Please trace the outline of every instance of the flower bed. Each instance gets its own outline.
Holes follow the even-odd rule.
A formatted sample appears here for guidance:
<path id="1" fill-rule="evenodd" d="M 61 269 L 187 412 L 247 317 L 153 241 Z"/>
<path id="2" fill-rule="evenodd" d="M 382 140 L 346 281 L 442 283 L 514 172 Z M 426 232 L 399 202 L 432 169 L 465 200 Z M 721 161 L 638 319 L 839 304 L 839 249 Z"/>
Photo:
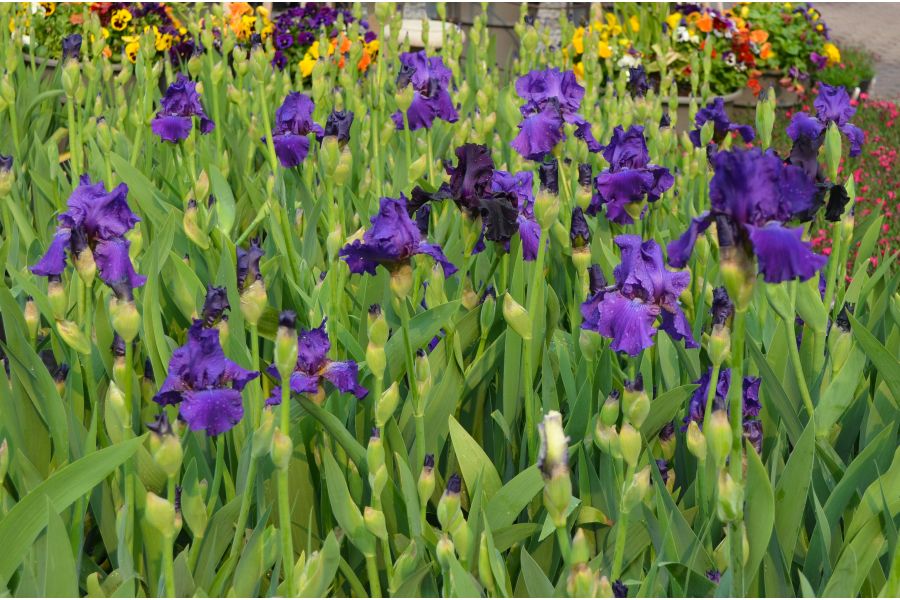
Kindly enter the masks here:
<path id="1" fill-rule="evenodd" d="M 485 14 L 465 33 L 443 24 L 441 53 L 411 52 L 399 42 L 401 13 L 380 3 L 370 25 L 358 5 L 348 12 L 306 6 L 275 17 L 244 5 L 211 5 L 161 57 L 152 27 L 141 30 L 133 56 L 102 35 L 96 7 L 82 7 L 82 39 L 65 36 L 65 58 L 52 74 L 21 51 L 36 14 L 4 4 L 0 91 L 0 251 L 5 264 L 0 289 L 0 588 L 16 596 L 728 596 L 896 596 L 900 591 L 894 526 L 900 507 L 895 204 L 896 105 L 853 101 L 845 88 L 820 83 L 809 104 L 780 120 L 773 98 L 736 112 L 712 92 L 714 38 L 692 62 L 688 115 L 680 118 L 678 63 L 628 64 L 635 55 L 619 41 L 610 57 L 591 50 L 605 37 L 643 43 L 666 17 L 666 6 L 630 6 L 614 18 L 595 13 L 580 47 L 556 48 L 523 10 L 515 29 L 524 51 L 508 71 L 496 67 Z"/>

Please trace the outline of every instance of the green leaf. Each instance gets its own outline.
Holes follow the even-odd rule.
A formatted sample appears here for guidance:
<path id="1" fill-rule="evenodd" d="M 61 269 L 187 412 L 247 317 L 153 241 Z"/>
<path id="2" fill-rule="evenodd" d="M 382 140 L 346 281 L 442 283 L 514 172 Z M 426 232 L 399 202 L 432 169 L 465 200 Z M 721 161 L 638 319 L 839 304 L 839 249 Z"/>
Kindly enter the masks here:
<path id="1" fill-rule="evenodd" d="M 869 359 L 875 366 L 881 376 L 890 389 L 895 401 L 900 401 L 900 362 L 896 358 L 896 353 L 890 351 L 867 329 L 852 315 L 848 315 L 851 326 L 851 331 Z"/>
<path id="2" fill-rule="evenodd" d="M 489 500 L 486 509 L 486 515 L 491 531 L 497 531 L 512 524 L 518 516 L 538 493 L 542 491 L 544 486 L 543 477 L 537 465 L 532 465 L 504 485 L 494 497 Z"/>
<path id="3" fill-rule="evenodd" d="M 459 309 L 460 301 L 455 300 L 430 309 L 416 315 L 410 319 L 409 326 L 410 345 L 414 349 L 423 348 L 441 329 L 446 327 Z M 390 337 L 385 347 L 387 370 L 385 381 L 394 381 L 400 378 L 405 371 L 405 361 L 403 360 L 404 342 L 402 335 L 395 335 Z"/>
<path id="4" fill-rule="evenodd" d="M 747 491 L 746 516 L 745 520 L 750 552 L 745 568 L 745 576 L 747 581 L 752 581 L 755 576 L 760 563 L 769 545 L 775 518 L 775 509 L 773 492 L 769 478 L 765 468 L 755 450 L 748 443 L 747 456 Z"/>
<path id="5" fill-rule="evenodd" d="M 345 530 L 353 543 L 364 554 L 373 553 L 375 544 L 374 537 L 365 527 L 362 514 L 351 496 L 343 473 L 327 447 L 323 451 L 324 471 L 331 511 L 341 528 Z"/>
<path id="6" fill-rule="evenodd" d="M 449 424 L 449 431 L 457 459 L 468 489 L 474 489 L 475 482 L 480 478 L 486 498 L 490 500 L 501 489 L 502 483 L 493 464 L 480 445 L 466 432 L 455 418 L 451 415 L 448 420 Z"/>
<path id="7" fill-rule="evenodd" d="M 641 427 L 641 433 L 645 439 L 650 439 L 659 432 L 666 423 L 671 421 L 678 413 L 679 409 L 683 407 L 686 400 L 698 386 L 694 384 L 687 384 L 667 391 L 651 401 L 651 409 L 645 421 Z"/>
<path id="8" fill-rule="evenodd" d="M 844 413 L 854 400 L 856 391 L 865 363 L 865 356 L 862 351 L 854 347 L 847 361 L 827 387 L 821 397 L 818 404 L 815 408 L 815 417 L 816 433 L 818 437 L 825 438 L 830 432 L 832 427 Z"/>
<path id="9" fill-rule="evenodd" d="M 521 548 L 521 570 L 529 596 L 533 598 L 549 598 L 555 596 L 555 590 L 553 585 L 545 573 L 543 568 L 535 561 L 525 548 Z"/>
<path id="10" fill-rule="evenodd" d="M 45 526 L 47 517 L 47 499 L 58 514 L 88 492 L 114 470 L 132 457 L 143 440 L 143 435 L 97 451 L 62 468 L 18 502 L 0 522 L 0 538 L 3 542 L 3 551 L 0 555 L 0 586 L 8 584 L 10 578 L 32 544 Z"/>
<path id="11" fill-rule="evenodd" d="M 41 596 L 46 597 L 75 597 L 79 596 L 78 585 L 78 575 L 74 558 L 65 527 L 58 513 L 54 508 L 51 502 L 47 499 L 46 506 L 48 521 L 46 537 L 46 554 L 43 566 L 44 570 L 43 589 Z"/>
<path id="12" fill-rule="evenodd" d="M 217 218 L 217 226 L 227 237 L 230 233 L 235 219 L 235 200 L 231 189 L 224 177 L 214 165 L 209 165 L 208 170 L 209 178 L 212 192 L 216 199 L 215 207 Z"/>
<path id="13" fill-rule="evenodd" d="M 791 562 L 795 545 L 800 533 L 802 518 L 812 477 L 812 468 L 815 449 L 815 433 L 813 424 L 809 423 L 804 430 L 784 468 L 775 490 L 775 529 L 778 540 L 787 561 Z"/>

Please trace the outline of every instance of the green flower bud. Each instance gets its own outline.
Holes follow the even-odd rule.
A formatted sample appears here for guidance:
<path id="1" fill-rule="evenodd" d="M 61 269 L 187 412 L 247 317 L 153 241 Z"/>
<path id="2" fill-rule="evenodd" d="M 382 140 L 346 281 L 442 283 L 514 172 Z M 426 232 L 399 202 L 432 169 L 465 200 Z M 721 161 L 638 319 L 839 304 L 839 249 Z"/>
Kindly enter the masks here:
<path id="1" fill-rule="evenodd" d="M 392 416 L 399 402 L 400 396 L 398 383 L 395 381 L 391 386 L 386 389 L 376 401 L 375 412 L 376 423 L 379 427 L 383 427 Z"/>
<path id="2" fill-rule="evenodd" d="M 434 462 L 434 456 L 428 453 L 425 457 L 424 464 L 419 476 L 417 483 L 417 489 L 420 505 L 426 506 L 432 495 L 435 489 Z"/>
<path id="3" fill-rule="evenodd" d="M 385 517 L 383 512 L 368 506 L 364 508 L 363 517 L 366 529 L 377 538 L 383 540 L 388 540 L 388 534 L 385 521 Z"/>
<path id="4" fill-rule="evenodd" d="M 163 471 L 170 478 L 175 477 L 180 471 L 183 458 L 183 451 L 179 438 L 173 435 L 163 435 L 159 446 L 153 454 L 154 461 Z"/>
<path id="5" fill-rule="evenodd" d="M 422 155 L 410 164 L 408 170 L 408 178 L 410 182 L 414 182 L 421 178 L 424 174 L 428 165 L 427 160 L 427 155 Z"/>
<path id="6" fill-rule="evenodd" d="M 176 518 L 174 505 L 166 499 L 160 497 L 152 492 L 147 493 L 144 515 L 148 524 L 160 533 L 163 538 L 168 541 L 175 537 L 176 530 Z"/>
<path id="7" fill-rule="evenodd" d="M 640 428 L 648 415 L 650 410 L 650 400 L 645 390 L 644 390 L 642 377 L 639 374 L 634 381 L 625 381 L 623 397 L 623 410 L 626 417 L 636 428 Z"/>
<path id="8" fill-rule="evenodd" d="M 532 340 L 532 321 L 525 308 L 520 304 L 506 291 L 503 300 L 503 315 L 505 320 L 516 333 L 525 340 Z"/>
<path id="9" fill-rule="evenodd" d="M 353 165 L 353 155 L 346 146 L 341 151 L 338 163 L 333 174 L 335 182 L 338 186 L 343 186 L 348 182 L 352 173 Z"/>
<path id="10" fill-rule="evenodd" d="M 549 231 L 555 221 L 557 220 L 560 208 L 560 200 L 558 195 L 545 190 L 540 190 L 537 196 L 534 205 L 535 214 L 539 223 L 543 229 Z"/>
<path id="11" fill-rule="evenodd" d="M 494 576 L 491 568 L 490 555 L 486 535 L 482 534 L 479 541 L 478 558 L 478 577 L 482 584 L 489 593 L 494 594 L 496 590 Z"/>
<path id="12" fill-rule="evenodd" d="M 366 449 L 367 467 L 371 479 L 377 470 L 385 465 L 385 452 L 383 442 L 380 435 L 380 432 L 376 426 L 373 430 Z"/>
<path id="13" fill-rule="evenodd" d="M 611 584 L 606 576 L 601 576 L 599 583 L 598 590 L 594 597 L 605 598 L 614 598 L 614 593 Z"/>
<path id="14" fill-rule="evenodd" d="M 271 458 L 277 470 L 287 470 L 293 453 L 293 446 L 291 438 L 287 435 L 283 433 L 276 427 L 273 434 L 272 443 L 270 450 Z"/>
<path id="15" fill-rule="evenodd" d="M 621 427 L 619 431 L 619 444 L 623 458 L 629 466 L 635 467 L 638 461 L 641 451 L 642 442 L 641 435 L 630 423 L 626 422 Z"/>
<path id="16" fill-rule="evenodd" d="M 762 98 L 757 102 L 756 109 L 756 127 L 757 135 L 760 141 L 762 149 L 765 150 L 771 145 L 772 133 L 775 120 L 775 112 L 774 91 L 770 88 L 766 93 L 766 98 Z"/>
<path id="17" fill-rule="evenodd" d="M 709 338 L 707 349 L 711 360 L 714 365 L 721 365 L 729 360 L 731 355 L 731 341 L 729 328 L 724 324 L 715 324 L 712 328 Z"/>
<path id="18" fill-rule="evenodd" d="M 259 458 L 269 453 L 271 449 L 275 426 L 275 415 L 273 410 L 264 410 L 261 419 L 259 427 L 254 431 L 252 441 L 252 448 L 251 452 L 254 459 Z"/>
<path id="19" fill-rule="evenodd" d="M 441 526 L 444 531 L 449 531 L 454 523 L 458 518 L 462 518 L 460 497 L 461 481 L 458 474 L 454 474 L 448 479 L 447 486 L 438 503 L 437 512 L 438 519 Z"/>
<path id="20" fill-rule="evenodd" d="M 187 237 L 202 249 L 206 250 L 209 246 L 209 237 L 202 229 L 199 223 L 199 214 L 197 202 L 193 199 L 189 201 L 183 216 L 183 229 Z"/>
<path id="21" fill-rule="evenodd" d="M 707 452 L 707 445 L 705 436 L 701 431 L 696 421 L 691 421 L 688 426 L 686 437 L 687 448 L 701 463 L 706 460 Z"/>
<path id="22" fill-rule="evenodd" d="M 748 307 L 752 296 L 757 275 L 752 265 L 742 251 L 737 250 L 734 246 L 726 248 L 720 248 L 720 271 L 727 291 L 734 304 L 737 311 L 745 311 Z M 769 285 L 765 288 L 781 287 Z"/>
<path id="23" fill-rule="evenodd" d="M 92 253 L 89 247 L 86 247 L 75 256 L 74 260 L 75 268 L 86 287 L 91 287 L 95 278 L 97 270 L 97 266 Z"/>
<path id="24" fill-rule="evenodd" d="M 71 59 L 67 60 L 62 70 L 62 78 L 63 88 L 68 99 L 74 98 L 78 89 L 82 82 L 81 70 L 78 61 Z"/>
<path id="25" fill-rule="evenodd" d="M 622 510 L 629 512 L 639 505 L 647 496 L 650 490 L 650 466 L 648 465 L 634 474 L 631 481 L 627 485 L 622 499 L 623 505 Z"/>
<path id="26" fill-rule="evenodd" d="M 603 424 L 601 419 L 597 418 L 595 424 L 594 437 L 594 441 L 598 448 L 616 458 L 621 457 L 621 446 L 618 432 L 614 426 L 608 426 Z"/>
<path id="27" fill-rule="evenodd" d="M 411 540 L 402 554 L 398 557 L 393 566 L 393 575 L 390 580 L 389 587 L 392 596 L 396 594 L 400 587 L 417 569 L 421 562 L 418 545 L 415 540 Z"/>
<path id="28" fill-rule="evenodd" d="M 452 562 L 455 557 L 455 546 L 446 533 L 437 541 L 435 552 L 439 563 L 442 569 L 449 570 L 451 566 Z"/>
<path id="29" fill-rule="evenodd" d="M 836 123 L 831 122 L 826 130 L 824 143 L 825 155 L 825 161 L 828 171 L 829 179 L 835 183 L 838 179 L 838 171 L 840 164 L 842 151 L 841 144 L 841 135 Z"/>
<path id="30" fill-rule="evenodd" d="M 341 226 L 339 223 L 334 225 L 327 235 L 326 238 L 326 249 L 329 259 L 333 262 L 335 261 L 339 251 L 344 242 L 344 238 Z"/>
<path id="31" fill-rule="evenodd" d="M 585 534 L 583 528 L 578 528 L 576 531 L 572 541 L 570 559 L 572 564 L 587 563 L 591 558 L 591 550 Z"/>
<path id="32" fill-rule="evenodd" d="M 36 340 L 37 335 L 40 324 L 40 314 L 32 297 L 28 297 L 25 304 L 24 313 L 24 318 L 29 336 L 30 340 Z"/>
<path id="33" fill-rule="evenodd" d="M 836 376 L 846 363 L 854 346 L 853 336 L 849 328 L 849 321 L 845 329 L 841 324 L 841 317 L 839 316 L 828 336 L 828 342 L 829 354 L 831 358 L 832 377 Z"/>
<path id="34" fill-rule="evenodd" d="M 391 270 L 390 287 L 395 297 L 402 300 L 408 297 L 412 289 L 413 281 L 413 274 L 411 265 L 407 262 L 396 266 Z"/>
<path id="35" fill-rule="evenodd" d="M 430 366 L 430 362 L 427 353 L 423 350 L 419 350 L 416 355 L 414 368 L 419 397 L 425 399 L 432 386 L 432 376 Z"/>
<path id="36" fill-rule="evenodd" d="M 765 288 L 767 300 L 772 308 L 781 318 L 789 323 L 793 322 L 794 318 L 794 305 L 788 292 L 785 285 L 766 285 Z"/>
<path id="37" fill-rule="evenodd" d="M 488 294 L 482 303 L 479 318 L 480 331 L 483 338 L 487 337 L 495 317 L 496 307 L 496 301 L 493 295 Z"/>
<path id="38" fill-rule="evenodd" d="M 395 100 L 400 111 L 405 114 L 408 110 L 413 100 L 414 94 L 413 86 L 409 85 L 401 90 L 398 90 L 395 94 Z"/>
<path id="39" fill-rule="evenodd" d="M 709 441 L 712 458 L 719 467 L 723 466 L 729 454 L 732 444 L 732 430 L 725 410 L 721 409 L 715 409 L 712 414 L 706 431 Z"/>
<path id="40" fill-rule="evenodd" d="M 332 174 L 336 168 L 339 160 L 340 150 L 337 138 L 336 136 L 327 136 L 323 138 L 320 151 L 320 154 L 324 169 L 326 174 Z"/>
<path id="41" fill-rule="evenodd" d="M 141 322 L 141 318 L 136 308 L 134 300 L 126 298 L 120 299 L 114 296 L 110 299 L 109 306 L 110 319 L 114 330 L 124 340 L 126 344 L 130 344 L 136 337 L 140 329 Z"/>
<path id="42" fill-rule="evenodd" d="M 370 343 L 380 347 L 384 347 L 388 339 L 389 333 L 389 328 L 382 310 L 379 305 L 375 304 L 369 307 L 368 316 L 368 338 Z"/>
<path id="43" fill-rule="evenodd" d="M 86 355 L 91 353 L 91 344 L 83 331 L 76 323 L 67 320 L 57 321 L 57 330 L 60 336 L 67 345 L 82 354 Z"/>
<path id="44" fill-rule="evenodd" d="M 719 519 L 723 522 L 727 523 L 741 520 L 743 517 L 743 490 L 741 486 L 735 482 L 726 469 L 722 468 L 719 474 L 718 482 L 717 505 L 717 512 Z"/>
<path id="45" fill-rule="evenodd" d="M 114 383 L 110 383 L 107 393 L 104 409 L 104 420 L 107 432 L 111 441 L 116 444 L 125 439 L 126 435 L 125 432 L 131 430 L 131 420 L 126 407 L 126 401 L 123 391 Z"/>
<path id="46" fill-rule="evenodd" d="M 267 304 L 267 294 L 265 286 L 262 279 L 256 279 L 241 293 L 240 300 L 240 307 L 242 315 L 245 321 L 251 325 L 257 325 L 264 311 Z"/>
<path id="47" fill-rule="evenodd" d="M 296 367 L 298 355 L 298 339 L 296 331 L 296 314 L 292 311 L 283 311 L 279 317 L 279 326 L 276 335 L 274 354 L 274 361 L 277 369 L 281 377 L 282 381 L 287 381 Z"/>
<path id="48" fill-rule="evenodd" d="M 585 563 L 577 563 L 570 570 L 566 583 L 566 590 L 568 597 L 575 598 L 596 598 L 600 592 L 600 581 L 598 573 L 593 570 Z"/>

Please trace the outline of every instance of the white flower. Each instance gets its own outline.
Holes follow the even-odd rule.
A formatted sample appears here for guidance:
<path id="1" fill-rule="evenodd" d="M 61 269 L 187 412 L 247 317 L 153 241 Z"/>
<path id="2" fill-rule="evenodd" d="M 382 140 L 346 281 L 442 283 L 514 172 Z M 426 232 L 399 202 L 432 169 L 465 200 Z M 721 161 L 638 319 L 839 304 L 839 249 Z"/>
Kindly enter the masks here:
<path id="1" fill-rule="evenodd" d="M 691 36 L 689 30 L 684 26 L 678 26 L 675 32 L 676 41 L 681 42 L 687 42 L 691 40 Z"/>
<path id="2" fill-rule="evenodd" d="M 632 68 L 638 66 L 640 63 L 640 59 L 637 57 L 626 53 L 617 63 L 618 68 Z"/>

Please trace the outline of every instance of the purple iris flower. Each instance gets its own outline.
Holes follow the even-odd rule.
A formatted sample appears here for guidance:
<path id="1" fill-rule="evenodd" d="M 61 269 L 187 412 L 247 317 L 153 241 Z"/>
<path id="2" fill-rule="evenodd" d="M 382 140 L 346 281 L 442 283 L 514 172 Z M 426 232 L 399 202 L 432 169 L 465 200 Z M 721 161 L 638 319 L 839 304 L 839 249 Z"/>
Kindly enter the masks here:
<path id="1" fill-rule="evenodd" d="M 10 172 L 12 169 L 14 161 L 12 155 L 5 155 L 0 152 L 0 175 L 4 175 Z"/>
<path id="2" fill-rule="evenodd" d="M 573 124 L 576 129 L 575 136 L 585 142 L 591 152 L 599 152 L 603 147 L 593 138 L 590 123 L 577 113 L 580 107 L 585 91 L 577 82 L 574 73 L 570 71 L 562 72 L 554 67 L 541 71 L 533 71 L 519 78 L 516 83 L 516 93 L 526 102 L 520 108 L 523 119 L 519 126 L 519 133 L 510 145 L 521 155 L 529 160 L 541 160 L 564 138 L 563 123 Z"/>
<path id="3" fill-rule="evenodd" d="M 620 580 L 616 580 L 612 585 L 613 595 L 614 593 L 614 598 L 627 598 L 628 593 L 628 589 L 626 585 Z"/>
<path id="4" fill-rule="evenodd" d="M 689 324 L 678 302 L 678 298 L 690 281 L 690 272 L 672 272 L 665 269 L 661 248 L 654 239 L 643 242 L 637 235 L 619 235 L 614 240 L 621 250 L 621 262 L 614 270 L 615 285 L 598 290 L 581 305 L 583 319 L 582 328 L 595 331 L 613 340 L 610 348 L 635 356 L 645 349 L 653 345 L 653 337 L 657 331 L 656 322 L 660 320 L 660 327 L 675 341 L 684 340 L 687 348 L 699 347 L 692 335 Z"/>
<path id="5" fill-rule="evenodd" d="M 405 197 L 401 195 L 401 199 L 381 198 L 379 213 L 371 218 L 372 225 L 365 233 L 362 240 L 356 240 L 342 248 L 339 254 L 347 263 L 352 273 L 368 273 L 374 275 L 379 264 L 391 270 L 409 261 L 412 256 L 418 254 L 425 254 L 430 256 L 442 266 L 445 276 L 450 276 L 458 269 L 447 259 L 439 245 L 427 243 L 416 224 L 409 216 Z"/>
<path id="6" fill-rule="evenodd" d="M 258 240 L 252 239 L 247 250 L 237 246 L 236 253 L 236 272 L 237 286 L 239 291 L 243 291 L 254 282 L 262 278 L 259 265 L 261 259 L 265 254 L 260 245 Z"/>
<path id="7" fill-rule="evenodd" d="M 852 106 L 849 95 L 843 86 L 832 86 L 819 82 L 819 93 L 814 102 L 817 116 L 813 117 L 804 112 L 796 113 L 787 129 L 788 136 L 794 141 L 794 146 L 800 146 L 796 153 L 803 161 L 803 165 L 809 170 L 809 163 L 816 160 L 815 154 L 824 140 L 824 132 L 832 121 L 847 137 L 850 142 L 849 156 L 854 157 L 859 156 L 865 137 L 863 131 L 858 127 L 850 123 L 850 119 L 855 115 L 856 108 Z M 792 147 L 791 158 L 793 163 L 796 151 Z"/>
<path id="8" fill-rule="evenodd" d="M 629 69 L 629 78 L 627 83 L 627 87 L 632 97 L 644 97 L 651 87 L 646 71 L 642 64 Z"/>
<path id="9" fill-rule="evenodd" d="M 705 123 L 710 121 L 714 122 L 714 130 L 713 139 L 717 144 L 721 142 L 727 134 L 733 131 L 737 131 L 746 143 L 752 142 L 755 136 L 752 126 L 732 123 L 729 118 L 725 109 L 723 98 L 717 97 L 705 107 L 698 111 L 695 118 L 696 129 L 690 132 L 689 136 L 694 146 L 699 148 L 701 145 L 700 130 Z"/>
<path id="10" fill-rule="evenodd" d="M 83 175 L 78 186 L 67 201 L 67 211 L 59 215 L 56 233 L 45 255 L 30 269 L 35 275 L 57 277 L 64 272 L 66 264 L 66 248 L 75 259 L 84 251 L 91 250 L 101 278 L 109 286 L 117 289 L 123 286 L 129 290 L 143 285 L 147 278 L 136 273 L 129 256 L 130 242 L 123 236 L 140 220 L 130 209 L 127 202 L 128 186 L 123 183 L 108 192 L 103 182 L 91 183 L 88 175 Z"/>
<path id="11" fill-rule="evenodd" d="M 762 450 L 762 423 L 758 418 L 762 407 L 759 397 L 759 392 L 761 380 L 757 377 L 745 376 L 742 383 L 743 402 L 742 421 L 745 436 L 760 454 Z M 697 422 L 702 429 L 706 408 L 706 402 L 712 371 L 711 367 L 694 383 L 699 385 L 690 398 L 688 409 L 688 414 L 684 417 L 682 430 L 686 430 L 688 424 L 692 421 Z M 719 373 L 713 400 L 713 410 L 721 409 L 728 410 L 727 399 L 731 381 L 731 371 L 727 368 L 722 368 Z"/>
<path id="12" fill-rule="evenodd" d="M 82 34 L 75 33 L 63 38 L 61 43 L 62 53 L 61 63 L 65 63 L 70 58 L 77 60 L 79 59 L 82 45 Z"/>
<path id="13" fill-rule="evenodd" d="M 755 149 L 718 152 L 713 159 L 715 173 L 710 183 L 711 209 L 692 220 L 686 232 L 668 245 L 669 265 L 680 269 L 686 265 L 698 236 L 712 223 L 716 222 L 720 248 L 735 246 L 747 256 L 755 255 L 766 282 L 777 283 L 797 278 L 806 281 L 824 266 L 826 258 L 813 252 L 809 243 L 802 239 L 803 227 L 791 228 L 784 225 L 796 215 L 809 210 L 815 201 L 816 187 L 812 180 L 797 166 L 783 164 L 776 154 Z"/>
<path id="14" fill-rule="evenodd" d="M 358 398 L 364 398 L 369 391 L 358 383 L 358 365 L 353 361 L 332 361 L 327 355 L 331 347 L 329 339 L 325 330 L 326 320 L 322 320 L 320 327 L 309 330 L 301 330 L 298 335 L 298 356 L 295 368 L 290 378 L 291 392 L 297 394 L 305 393 L 313 395 L 317 394 L 324 381 L 328 381 L 341 392 L 354 394 Z M 281 401 L 281 387 L 274 387 L 266 405 L 278 405 Z M 281 383 L 280 375 L 275 365 L 268 366 L 267 373 Z"/>
<path id="15" fill-rule="evenodd" d="M 214 130 L 215 124 L 206 114 L 200 101 L 200 96 L 196 89 L 197 84 L 180 72 L 176 81 L 169 86 L 161 101 L 161 109 L 151 123 L 152 131 L 164 141 L 177 142 L 187 138 L 193 126 L 192 117 L 196 116 L 200 119 L 199 128 L 200 133 L 207 134 Z"/>
<path id="16" fill-rule="evenodd" d="M 187 343 L 176 350 L 171 357 L 167 376 L 159 391 L 152 399 L 160 405 L 178 404 L 181 417 L 187 422 L 191 430 L 205 430 L 208 436 L 217 435 L 229 430 L 240 421 L 244 413 L 241 392 L 248 382 L 259 376 L 259 372 L 246 370 L 226 357 L 219 341 L 219 331 L 214 328 L 205 328 L 200 319 L 194 321 L 188 333 Z"/>
<path id="17" fill-rule="evenodd" d="M 719 584 L 721 579 L 721 573 L 716 569 L 711 569 L 706 572 L 706 576 L 708 580 L 716 584 Z"/>
<path id="18" fill-rule="evenodd" d="M 629 210 L 629 205 L 643 202 L 645 197 L 650 202 L 656 202 L 674 183 L 674 177 L 667 168 L 650 163 L 650 157 L 641 126 L 633 125 L 626 132 L 620 125 L 615 128 L 611 141 L 603 150 L 603 156 L 611 166 L 595 178 L 595 193 L 587 210 L 589 215 L 596 215 L 602 205 L 606 204 L 606 216 L 610 221 L 620 224 L 633 224 L 635 214 L 642 219 L 644 212 L 639 205 L 636 209 Z"/>
<path id="19" fill-rule="evenodd" d="M 350 139 L 350 131 L 354 118 L 354 112 L 346 110 L 333 110 L 327 118 L 323 133 L 323 137 L 334 136 L 340 144 L 346 144 Z"/>
<path id="20" fill-rule="evenodd" d="M 488 210 L 483 213 L 485 219 L 483 235 L 486 239 L 501 243 L 508 253 L 511 236 L 516 230 L 520 234 L 522 245 L 522 256 L 525 261 L 532 261 L 536 259 L 540 243 L 541 227 L 534 214 L 533 176 L 531 172 L 512 173 L 500 170 L 495 170 L 491 180 L 493 200 L 489 205 L 501 204 L 507 207 L 515 207 L 514 227 L 510 230 L 499 227 L 487 216 L 492 212 Z"/>
<path id="21" fill-rule="evenodd" d="M 459 117 L 448 90 L 452 76 L 450 69 L 445 66 L 441 57 L 437 56 L 428 57 L 425 50 L 412 53 L 404 53 L 400 55 L 401 68 L 397 78 L 397 85 L 400 90 L 412 84 L 414 92 L 412 102 L 407 110 L 407 118 L 411 131 L 423 128 L 429 129 L 436 118 L 452 123 L 458 121 Z M 404 119 L 400 110 L 391 115 L 397 129 L 404 129 Z"/>
<path id="22" fill-rule="evenodd" d="M 315 106 L 313 100 L 306 95 L 298 92 L 290 92 L 276 111 L 272 137 L 276 154 L 282 166 L 286 168 L 294 167 L 302 163 L 307 155 L 310 145 L 309 133 L 313 133 L 318 137 L 324 134 L 323 129 L 311 119 Z"/>

